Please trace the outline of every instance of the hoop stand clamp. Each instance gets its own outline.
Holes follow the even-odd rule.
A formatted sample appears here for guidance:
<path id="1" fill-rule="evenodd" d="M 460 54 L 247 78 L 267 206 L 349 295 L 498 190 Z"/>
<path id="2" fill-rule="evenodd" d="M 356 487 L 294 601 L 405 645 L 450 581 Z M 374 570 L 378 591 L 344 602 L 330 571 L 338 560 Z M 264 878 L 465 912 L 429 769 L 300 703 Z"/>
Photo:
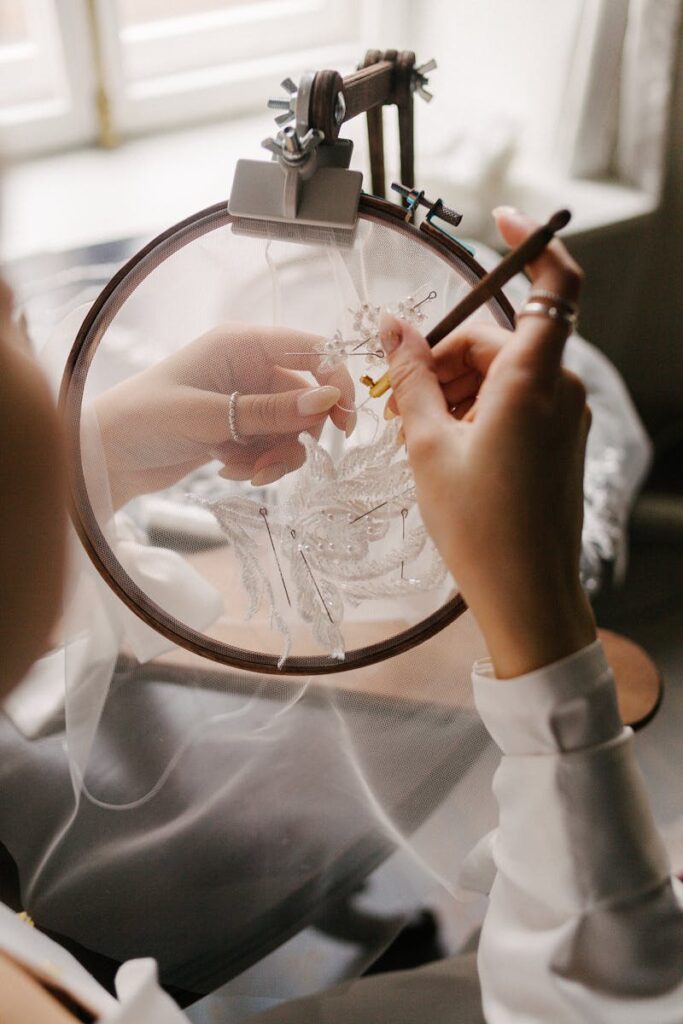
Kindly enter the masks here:
<path id="1" fill-rule="evenodd" d="M 272 153 L 272 161 L 238 160 L 228 208 L 235 221 L 233 228 L 237 233 L 266 234 L 305 239 L 300 232 L 286 230 L 286 226 L 315 229 L 304 233 L 319 238 L 321 229 L 333 230 L 339 242 L 350 241 L 356 223 L 363 174 L 350 168 L 353 142 L 338 138 L 342 125 L 357 115 L 367 112 L 373 190 L 384 198 L 384 149 L 382 109 L 386 104 L 398 107 L 401 175 L 410 188 L 414 181 L 413 92 L 429 100 L 427 73 L 437 65 L 433 60 L 417 68 L 413 51 L 371 51 L 367 52 L 363 65 L 345 78 L 332 69 L 305 73 L 297 85 L 290 77 L 281 82 L 285 95 L 270 100 L 268 106 L 279 111 L 275 119 L 279 129 L 275 137 L 264 140 L 263 145 Z"/>

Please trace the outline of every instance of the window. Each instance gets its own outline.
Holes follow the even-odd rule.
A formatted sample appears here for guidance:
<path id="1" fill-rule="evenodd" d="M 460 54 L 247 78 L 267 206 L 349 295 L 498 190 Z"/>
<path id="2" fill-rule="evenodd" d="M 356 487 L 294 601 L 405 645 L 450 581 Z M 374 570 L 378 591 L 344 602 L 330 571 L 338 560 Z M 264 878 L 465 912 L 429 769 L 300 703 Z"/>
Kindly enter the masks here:
<path id="1" fill-rule="evenodd" d="M 308 66 L 352 64 L 362 51 L 362 0 L 176 0 L 172 5 L 158 0 L 117 0 L 116 4 L 105 0 L 97 5 L 115 122 L 123 131 L 134 132 L 191 121 L 196 122 L 255 109 L 284 75 L 297 75 Z"/>
<path id="2" fill-rule="evenodd" d="M 541 215 L 559 201 L 570 204 L 576 212 L 572 228 L 589 231 L 606 224 L 647 216 L 659 204 L 668 116 L 683 0 L 566 0 L 556 4 L 541 0 L 429 0 L 429 17 L 420 18 L 414 49 L 435 56 L 440 63 L 433 104 L 419 110 L 421 137 L 426 140 L 421 186 L 450 194 L 466 216 L 466 223 L 476 238 L 495 240 L 489 211 L 497 202 L 510 201 Z"/>
<path id="3" fill-rule="evenodd" d="M 0 7 L 0 146 L 3 156 L 83 142 L 94 131 L 95 117 L 88 101 L 88 92 L 91 81 L 87 56 L 77 44 L 83 37 L 83 17 L 85 12 L 72 3 L 57 4 L 52 0 L 2 0 Z"/>
<path id="4" fill-rule="evenodd" d="M 305 68 L 327 66 L 351 69 L 371 40 L 379 38 L 380 11 L 390 0 L 2 0 L 0 7 L 0 148 L 4 154 L 20 155 L 95 141 L 106 118 L 118 135 L 129 135 L 225 117 L 262 108 L 266 97 L 286 75 L 298 76 Z M 391 19 L 395 22 L 402 3 L 391 4 Z"/>
<path id="5" fill-rule="evenodd" d="M 375 0 L 0 0 L 0 155 L 9 157 L 72 147 L 104 139 L 106 118 L 121 137 L 229 118 L 233 115 L 264 110 L 264 101 L 286 74 L 296 79 L 305 68 L 333 67 L 349 71 L 369 45 L 411 46 L 423 60 L 435 56 L 441 65 L 434 79 L 435 103 L 419 111 L 426 156 L 437 141 L 461 158 L 469 146 L 472 188 L 481 193 L 481 160 L 500 176 L 500 165 L 510 151 L 544 175 L 611 179 L 646 188 L 656 199 L 661 178 L 661 157 L 681 0 L 568 0 L 554 5 L 542 0 Z M 448 172 L 447 159 L 428 161 L 431 168 Z"/>
<path id="6" fill-rule="evenodd" d="M 20 117 L 30 108 L 43 104 L 57 101 L 63 92 L 63 61 L 60 49 L 49 44 L 49 31 L 52 12 L 49 5 L 31 3 L 26 0 L 8 0 L 0 9 L 0 94 L 4 118 Z"/>

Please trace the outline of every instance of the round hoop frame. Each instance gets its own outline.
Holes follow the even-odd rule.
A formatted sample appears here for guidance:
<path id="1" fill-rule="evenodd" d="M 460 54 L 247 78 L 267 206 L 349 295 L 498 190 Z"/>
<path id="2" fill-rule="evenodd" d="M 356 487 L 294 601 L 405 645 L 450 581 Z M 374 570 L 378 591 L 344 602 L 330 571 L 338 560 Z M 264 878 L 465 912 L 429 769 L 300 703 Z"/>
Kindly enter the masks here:
<path id="1" fill-rule="evenodd" d="M 387 640 L 348 651 L 341 662 L 327 655 L 292 656 L 278 669 L 278 656 L 251 652 L 214 640 L 178 621 L 149 599 L 118 562 L 112 566 L 103 553 L 111 550 L 100 528 L 88 495 L 81 459 L 80 422 L 83 396 L 88 370 L 101 339 L 125 301 L 159 264 L 192 241 L 234 221 L 223 202 L 195 214 L 159 235 L 126 263 L 104 288 L 89 311 L 72 346 L 62 378 L 59 403 L 73 457 L 69 462 L 69 498 L 71 519 L 85 550 L 101 577 L 126 606 L 146 624 L 183 648 L 217 663 L 266 674 L 287 675 L 317 675 L 344 671 L 370 665 L 406 651 L 434 635 L 461 615 L 468 606 L 458 593 L 425 619 Z M 404 211 L 395 204 L 363 194 L 359 206 L 359 216 L 410 236 L 417 243 L 426 246 L 473 284 L 484 276 L 485 271 L 465 249 L 443 232 L 425 223 L 420 230 L 404 221 Z M 500 291 L 491 301 L 494 315 L 502 326 L 514 326 L 514 310 Z"/>

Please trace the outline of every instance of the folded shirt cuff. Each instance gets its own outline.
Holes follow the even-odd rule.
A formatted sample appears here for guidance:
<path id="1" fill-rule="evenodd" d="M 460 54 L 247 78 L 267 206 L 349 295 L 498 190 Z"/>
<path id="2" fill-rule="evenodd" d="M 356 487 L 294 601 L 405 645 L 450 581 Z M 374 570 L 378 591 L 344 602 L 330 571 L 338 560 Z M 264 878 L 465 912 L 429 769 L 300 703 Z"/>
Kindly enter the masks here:
<path id="1" fill-rule="evenodd" d="M 475 663 L 472 675 L 475 704 L 487 729 L 505 755 L 546 754 L 578 750 L 610 741 L 624 731 L 617 705 L 613 674 L 606 660 L 600 640 L 596 640 L 584 649 L 554 663 L 520 677 L 500 680 L 494 676 L 489 658 Z"/>

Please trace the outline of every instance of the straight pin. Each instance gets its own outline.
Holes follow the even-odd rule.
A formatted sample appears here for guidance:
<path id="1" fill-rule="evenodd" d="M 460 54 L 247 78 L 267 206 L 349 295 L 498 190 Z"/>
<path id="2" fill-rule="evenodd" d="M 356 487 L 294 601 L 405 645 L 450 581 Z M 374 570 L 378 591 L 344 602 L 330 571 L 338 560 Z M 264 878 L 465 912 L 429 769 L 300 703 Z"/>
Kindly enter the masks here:
<path id="1" fill-rule="evenodd" d="M 411 307 L 412 310 L 416 310 L 423 304 L 436 298 L 438 293 L 434 290 L 431 290 L 426 297 L 421 300 Z"/>
<path id="2" fill-rule="evenodd" d="M 351 521 L 351 525 L 359 521 L 365 517 L 382 508 L 388 504 L 391 499 L 387 499 L 387 500 L 361 514 L 352 520 Z"/>
<path id="3" fill-rule="evenodd" d="M 362 513 L 354 519 L 350 521 L 350 525 L 352 525 L 366 516 L 388 504 L 391 501 L 395 500 L 399 497 L 409 492 L 410 488 L 403 492 L 395 496 L 392 496 L 380 504 Z M 405 517 L 408 513 L 408 509 L 403 509 L 401 513 L 403 517 L 405 512 L 403 527 L 403 536 L 405 540 Z"/>
<path id="4" fill-rule="evenodd" d="M 334 625 L 334 621 L 320 589 L 306 557 L 300 545 L 299 547 L 299 551 L 316 590 L 330 622 Z M 290 532 L 292 539 L 296 539 L 296 531 L 290 528 Z"/>
<path id="5" fill-rule="evenodd" d="M 277 552 L 267 516 L 268 514 L 266 507 L 261 507 L 258 512 L 262 517 L 267 530 L 270 543 L 275 559 L 280 577 L 289 606 L 291 609 L 292 605 L 290 597 L 279 558 Z"/>

